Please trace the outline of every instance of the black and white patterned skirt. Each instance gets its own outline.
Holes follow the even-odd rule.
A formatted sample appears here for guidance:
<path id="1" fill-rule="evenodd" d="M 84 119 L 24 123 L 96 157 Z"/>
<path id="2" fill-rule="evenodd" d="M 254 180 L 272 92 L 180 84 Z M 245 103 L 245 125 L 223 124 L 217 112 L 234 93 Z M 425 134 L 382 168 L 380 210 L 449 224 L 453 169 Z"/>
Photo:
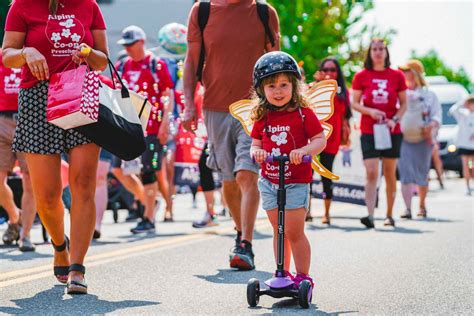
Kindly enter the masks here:
<path id="1" fill-rule="evenodd" d="M 19 96 L 19 108 L 18 121 L 12 146 L 13 152 L 21 152 L 43 154 L 54 154 L 67 153 L 70 149 L 80 145 L 91 143 L 92 141 L 73 129 L 65 130 L 47 122 L 46 115 L 48 92 L 48 82 L 42 81 L 33 87 L 25 89 L 20 89 Z"/>

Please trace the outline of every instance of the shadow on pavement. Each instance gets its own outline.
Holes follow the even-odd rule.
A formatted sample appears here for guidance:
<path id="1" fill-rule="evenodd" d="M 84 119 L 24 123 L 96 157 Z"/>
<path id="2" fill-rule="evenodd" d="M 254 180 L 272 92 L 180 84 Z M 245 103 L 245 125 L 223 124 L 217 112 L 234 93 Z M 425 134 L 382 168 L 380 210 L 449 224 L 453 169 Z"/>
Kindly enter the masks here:
<path id="1" fill-rule="evenodd" d="M 223 284 L 247 284 L 248 280 L 252 278 L 256 278 L 263 281 L 272 277 L 272 273 L 261 271 L 256 270 L 250 271 L 240 271 L 229 269 L 218 269 L 218 273 L 214 275 L 193 275 L 198 278 L 212 283 Z"/>
<path id="2" fill-rule="evenodd" d="M 312 303 L 309 309 L 304 309 L 300 307 L 296 298 L 290 298 L 288 299 L 282 299 L 276 302 L 269 308 L 265 307 L 261 307 L 249 308 L 249 310 L 271 310 L 271 312 L 262 314 L 267 316 L 276 315 L 299 315 L 297 314 L 306 315 L 340 315 L 348 313 L 356 313 L 359 311 L 345 311 L 327 312 L 319 310 L 316 304 Z"/>
<path id="3" fill-rule="evenodd" d="M 89 294 L 85 295 L 70 296 L 68 295 L 63 297 L 65 287 L 61 285 L 57 285 L 52 288 L 38 293 L 34 296 L 30 298 L 18 299 L 10 301 L 17 305 L 17 307 L 8 307 L 0 306 L 0 313 L 13 314 L 25 314 L 34 315 L 55 314 L 59 315 L 74 314 L 99 314 L 112 313 L 121 309 L 161 304 L 159 302 L 128 300 L 113 302 L 99 299 L 98 296 Z"/>
<path id="4" fill-rule="evenodd" d="M 25 261 L 38 259 L 45 258 L 51 258 L 54 256 L 51 254 L 46 254 L 35 252 L 22 252 L 16 247 L 9 250 L 1 253 L 0 256 L 0 261 L 6 260 L 11 261 Z"/>
<path id="5" fill-rule="evenodd" d="M 307 225 L 307 229 L 310 230 L 320 230 L 335 229 L 340 230 L 346 232 L 362 231 L 366 231 L 368 229 L 364 227 L 344 226 L 340 226 L 331 224 L 331 225 L 316 226 L 315 224 L 310 224 L 312 225 Z"/>
<path id="6" fill-rule="evenodd" d="M 154 239 L 160 237 L 175 237 L 187 235 L 189 234 L 184 233 L 170 233 L 166 234 L 166 233 L 161 234 L 157 233 L 133 234 L 130 233 L 129 235 L 124 235 L 118 236 L 118 238 L 125 239 L 131 242 L 149 239 Z"/>

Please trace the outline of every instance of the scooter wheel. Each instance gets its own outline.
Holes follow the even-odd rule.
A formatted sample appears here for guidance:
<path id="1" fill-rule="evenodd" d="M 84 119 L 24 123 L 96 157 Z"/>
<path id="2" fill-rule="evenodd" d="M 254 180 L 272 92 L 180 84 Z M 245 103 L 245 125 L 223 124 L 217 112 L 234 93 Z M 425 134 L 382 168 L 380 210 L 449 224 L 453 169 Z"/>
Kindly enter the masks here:
<path id="1" fill-rule="evenodd" d="M 252 307 L 256 307 L 259 302 L 259 298 L 260 284 L 258 279 L 253 278 L 248 281 L 247 288 L 247 301 L 249 306 Z"/>
<path id="2" fill-rule="evenodd" d="M 301 307 L 307 309 L 311 305 L 312 297 L 312 288 L 311 283 L 307 280 L 303 280 L 300 284 L 298 296 L 299 304 Z"/>

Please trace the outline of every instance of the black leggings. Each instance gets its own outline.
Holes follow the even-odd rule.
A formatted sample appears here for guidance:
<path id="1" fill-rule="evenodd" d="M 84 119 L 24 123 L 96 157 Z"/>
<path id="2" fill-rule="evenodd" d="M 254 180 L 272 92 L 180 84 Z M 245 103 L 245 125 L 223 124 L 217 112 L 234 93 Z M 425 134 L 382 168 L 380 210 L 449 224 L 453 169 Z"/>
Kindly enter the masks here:
<path id="1" fill-rule="evenodd" d="M 322 152 L 319 157 L 320 163 L 330 171 L 332 171 L 333 167 L 334 160 L 336 155 L 334 154 L 330 154 Z M 323 188 L 323 198 L 326 199 L 332 199 L 333 195 L 332 184 L 332 180 L 329 179 L 325 177 L 320 177 L 322 178 Z"/>
<path id="2" fill-rule="evenodd" d="M 200 182 L 203 192 L 212 191 L 215 189 L 215 185 L 212 171 L 208 166 L 207 168 L 206 162 L 209 155 L 208 152 L 208 144 L 206 143 L 202 151 L 199 162 Z"/>

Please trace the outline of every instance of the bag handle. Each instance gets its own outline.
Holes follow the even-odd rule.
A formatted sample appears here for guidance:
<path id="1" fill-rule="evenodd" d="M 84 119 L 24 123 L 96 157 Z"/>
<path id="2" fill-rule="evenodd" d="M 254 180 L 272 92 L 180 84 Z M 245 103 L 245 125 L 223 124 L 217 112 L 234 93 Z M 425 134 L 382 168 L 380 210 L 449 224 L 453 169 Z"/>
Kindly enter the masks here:
<path id="1" fill-rule="evenodd" d="M 130 93 L 129 91 L 124 84 L 120 75 L 110 59 L 108 57 L 108 65 L 112 80 L 114 89 L 116 89 L 116 84 L 114 78 L 114 73 L 121 85 L 121 92 L 122 98 L 130 98 Z M 139 112 L 138 116 L 140 119 L 145 109 L 146 103 L 148 100 L 146 97 Z"/>
<path id="2" fill-rule="evenodd" d="M 130 98 L 130 94 L 128 90 L 124 84 L 120 75 L 119 72 L 118 72 L 110 59 L 111 58 L 107 58 L 108 62 L 108 65 L 110 72 L 114 88 L 115 89 L 116 89 L 116 85 L 114 79 L 114 73 L 121 85 L 121 92 L 122 98 Z"/>

